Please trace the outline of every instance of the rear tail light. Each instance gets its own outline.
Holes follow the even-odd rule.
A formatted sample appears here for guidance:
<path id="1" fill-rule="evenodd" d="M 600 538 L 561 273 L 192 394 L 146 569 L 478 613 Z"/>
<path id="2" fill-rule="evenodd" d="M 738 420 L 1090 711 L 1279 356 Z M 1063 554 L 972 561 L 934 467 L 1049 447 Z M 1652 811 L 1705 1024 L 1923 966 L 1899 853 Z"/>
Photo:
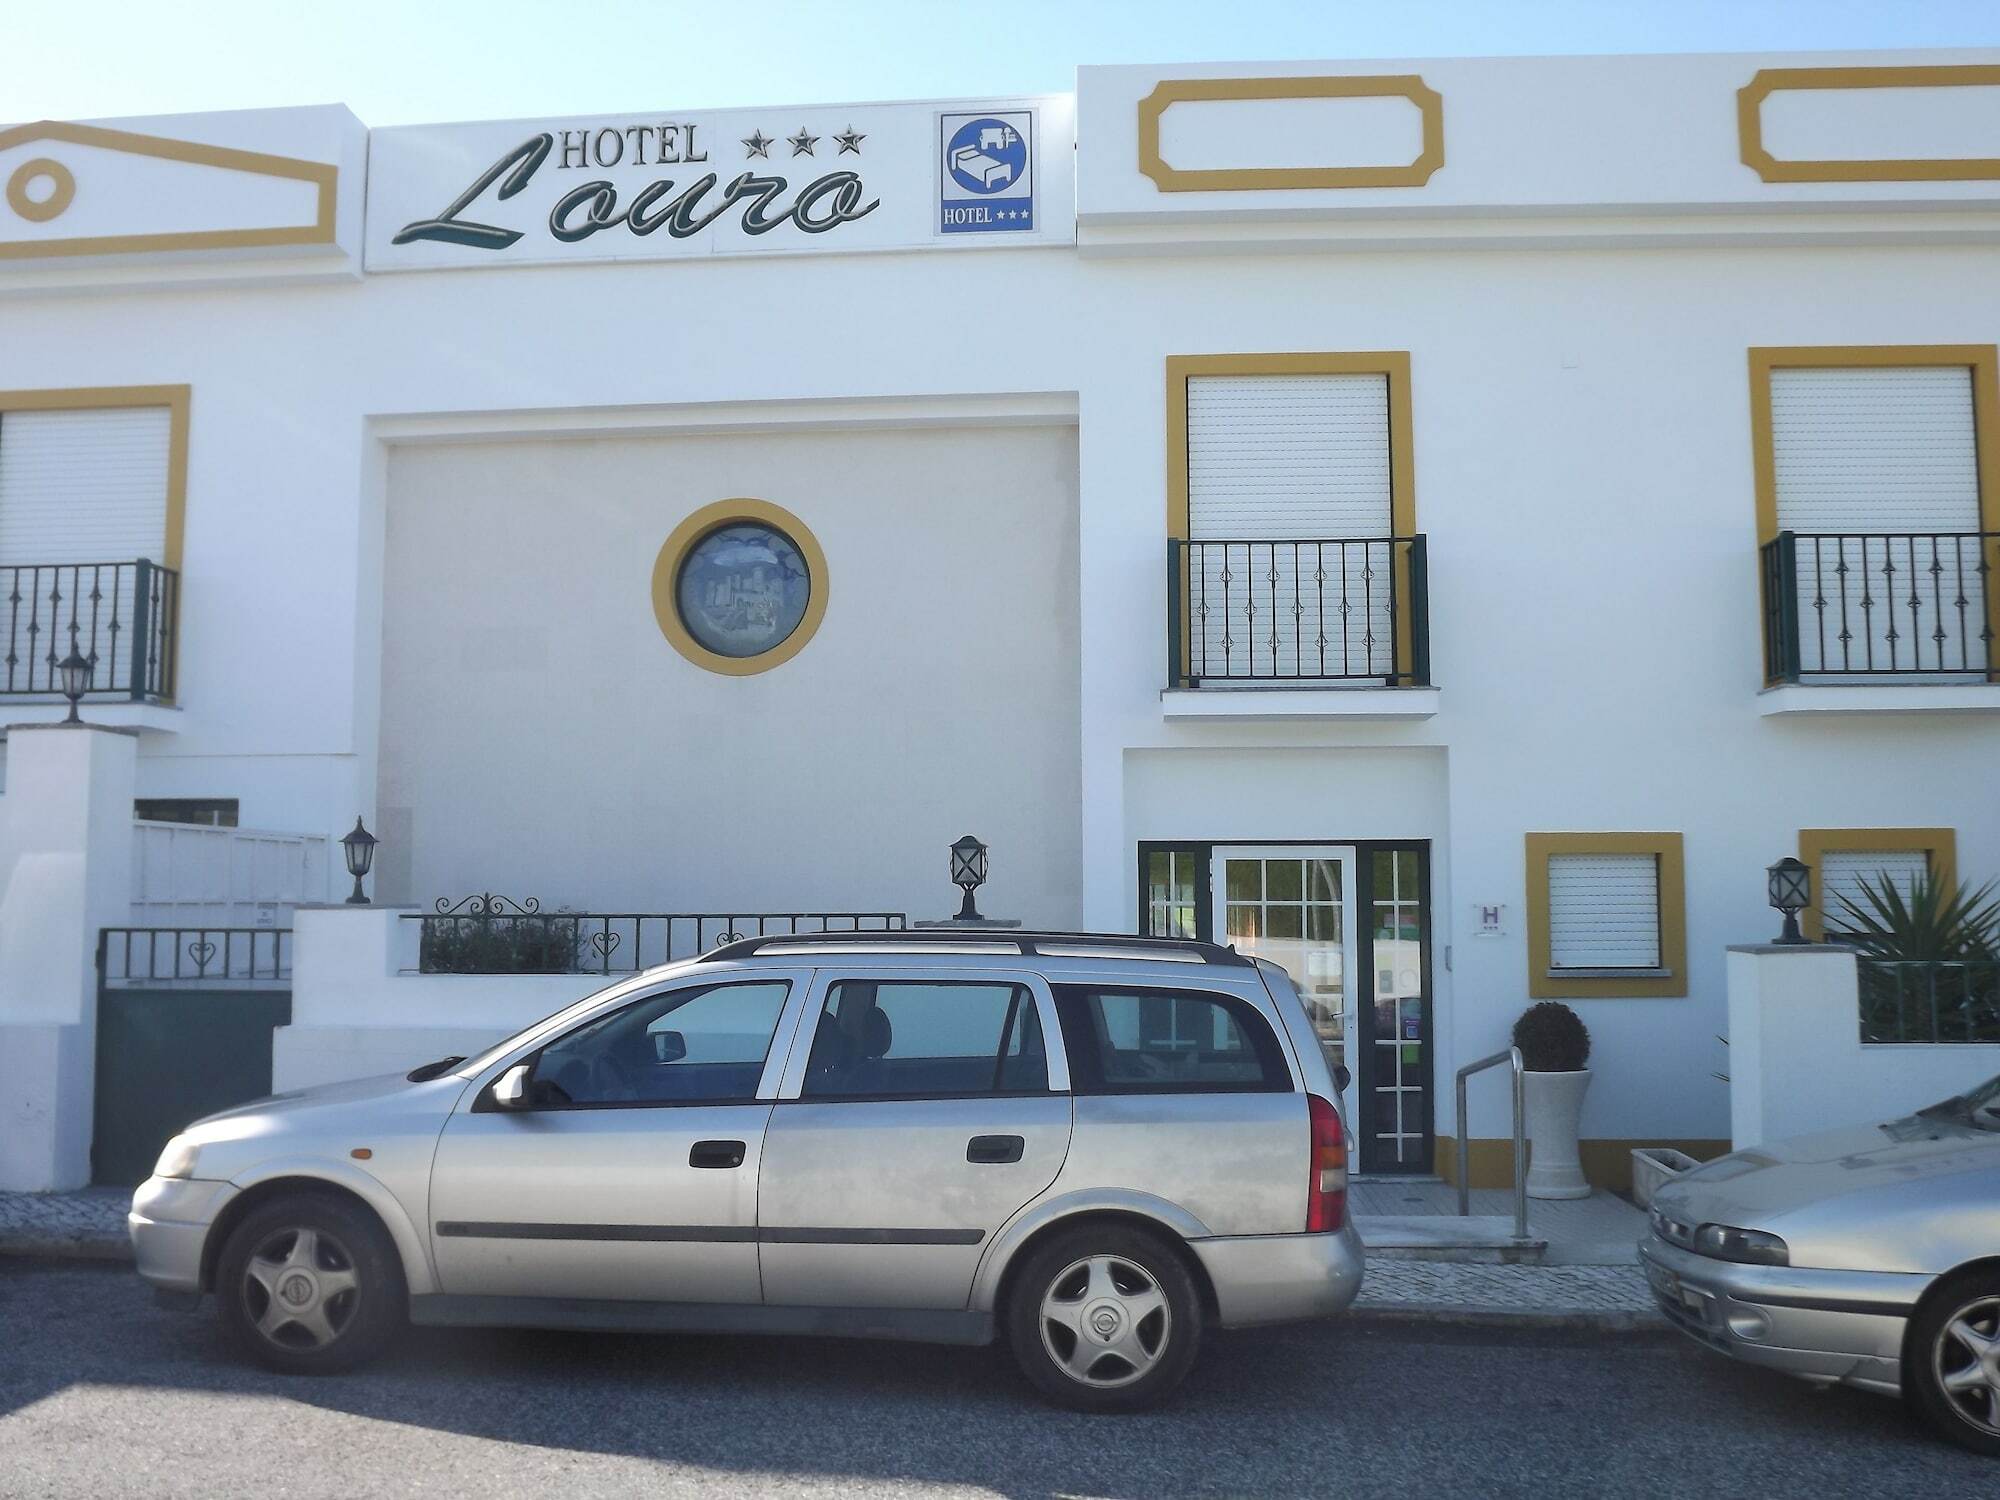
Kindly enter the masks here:
<path id="1" fill-rule="evenodd" d="M 1338 1111 L 1332 1103 L 1317 1095 L 1307 1095 L 1311 1142 L 1306 1233 L 1333 1232 L 1343 1228 L 1346 1220 L 1347 1160 L 1345 1133 Z"/>

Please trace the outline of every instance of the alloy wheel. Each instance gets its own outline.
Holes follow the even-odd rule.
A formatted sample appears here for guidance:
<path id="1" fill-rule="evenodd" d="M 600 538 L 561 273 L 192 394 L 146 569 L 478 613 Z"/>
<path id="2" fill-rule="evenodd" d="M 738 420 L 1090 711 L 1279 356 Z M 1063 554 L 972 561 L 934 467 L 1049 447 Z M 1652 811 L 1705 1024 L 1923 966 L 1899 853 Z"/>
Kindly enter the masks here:
<path id="1" fill-rule="evenodd" d="M 257 1333 L 277 1347 L 295 1350 L 320 1349 L 336 1341 L 352 1322 L 360 1303 L 361 1289 L 353 1255 L 339 1239 L 322 1229 L 294 1226 L 277 1230 L 262 1239 L 245 1263 L 240 1291 Z"/>
<path id="2" fill-rule="evenodd" d="M 1932 1374 L 1961 1419 L 1982 1433 L 2000 1438 L 2000 1296 L 1986 1295 L 1968 1302 L 1947 1319 L 1932 1343 Z"/>
<path id="3" fill-rule="evenodd" d="M 1038 1321 L 1044 1346 L 1056 1366 L 1073 1379 L 1092 1388 L 1110 1389 L 1132 1384 L 1154 1369 L 1166 1351 L 1171 1331 L 1171 1317 L 1166 1296 L 1150 1272 L 1130 1258 L 1109 1254 L 1090 1256 L 1071 1263 L 1051 1280 L 1041 1303 Z"/>

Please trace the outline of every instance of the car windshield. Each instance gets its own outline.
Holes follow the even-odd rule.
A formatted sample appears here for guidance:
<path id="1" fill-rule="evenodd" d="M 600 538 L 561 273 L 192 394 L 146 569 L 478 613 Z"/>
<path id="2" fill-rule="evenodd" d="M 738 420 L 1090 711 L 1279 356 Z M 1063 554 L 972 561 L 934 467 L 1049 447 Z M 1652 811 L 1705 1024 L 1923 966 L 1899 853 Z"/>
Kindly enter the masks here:
<path id="1" fill-rule="evenodd" d="M 2000 1075 L 1962 1094 L 1955 1096 L 1918 1112 L 1923 1116 L 1950 1118 L 1981 1129 L 2000 1131 Z"/>
<path id="2" fill-rule="evenodd" d="M 518 1031 L 452 1069 L 457 1076 L 472 1077 L 505 1055 L 541 1035 L 560 1028 L 607 1000 L 636 989 L 653 975 L 633 977 L 594 992 L 569 1006 Z"/>

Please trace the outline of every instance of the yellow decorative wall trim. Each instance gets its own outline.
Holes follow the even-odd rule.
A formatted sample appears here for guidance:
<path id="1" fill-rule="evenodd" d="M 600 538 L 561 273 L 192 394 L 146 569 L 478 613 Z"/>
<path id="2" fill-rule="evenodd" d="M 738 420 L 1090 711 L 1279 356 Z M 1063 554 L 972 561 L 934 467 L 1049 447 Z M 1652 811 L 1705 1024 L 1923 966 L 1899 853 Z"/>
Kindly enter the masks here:
<path id="1" fill-rule="evenodd" d="M 187 489 L 188 445 L 191 405 L 191 386 L 181 385 L 58 388 L 0 391 L 0 428 L 4 428 L 4 414 L 10 411 L 166 407 L 170 413 L 169 443 L 163 556 L 155 561 L 178 572 L 181 567 Z"/>
<path id="2" fill-rule="evenodd" d="M 23 259 L 58 256 L 323 244 L 334 243 L 338 169 L 336 165 L 237 149 L 168 139 L 101 127 L 42 120 L 0 132 L 0 150 L 31 141 L 58 141 L 308 183 L 316 189 L 315 217 L 311 223 L 285 226 L 23 240 L 0 243 L 0 259 Z M 46 157 L 26 166 L 69 168 Z M 7 201 L 20 212 L 10 180 Z"/>
<path id="3" fill-rule="evenodd" d="M 1798 857 L 1811 869 L 1814 904 L 1801 914 L 1802 931 L 1815 942 L 1825 938 L 1821 860 L 1829 850 L 1883 852 L 1919 849 L 1925 852 L 1933 879 L 1947 886 L 1956 886 L 1956 850 L 1954 828 L 1851 828 L 1847 829 L 1800 829 L 1798 836 Z"/>
<path id="4" fill-rule="evenodd" d="M 1578 1142 L 1586 1179 L 1597 1188 L 1620 1192 L 1631 1191 L 1631 1151 L 1645 1147 L 1663 1147 L 1678 1150 L 1702 1162 L 1729 1153 L 1732 1142 L 1721 1138 L 1669 1139 L 1646 1137 L 1586 1139 Z M 1475 1188 L 1512 1188 L 1512 1141 L 1504 1138 L 1472 1138 L 1468 1140 L 1469 1185 Z M 1440 1135 L 1435 1144 L 1436 1172 L 1448 1183 L 1458 1183 L 1457 1141 L 1454 1135 Z"/>
<path id="5" fill-rule="evenodd" d="M 1293 190 L 1423 186 L 1444 162 L 1442 98 L 1417 75 L 1347 76 L 1163 80 L 1138 105 L 1139 169 L 1163 192 Z M 1421 113 L 1422 151 L 1411 163 L 1374 166 L 1178 169 L 1164 161 L 1160 144 L 1161 120 L 1168 108 L 1180 102 L 1390 97 L 1408 99 Z"/>
<path id="6" fill-rule="evenodd" d="M 2000 350 L 1990 344 L 1854 346 L 1850 345 L 1755 347 L 1748 349 L 1755 514 L 1759 546 L 1779 535 L 1776 471 L 1771 398 L 1772 372 L 1787 369 L 1964 367 L 1971 369 L 1980 523 L 1982 532 L 2000 532 Z M 2000 640 L 2000 590 L 1987 589 L 1986 606 L 1989 624 Z M 1996 577 L 2000 577 L 2000 540 L 1986 544 L 1985 550 Z M 1770 602 L 1762 598 L 1765 582 L 1761 565 L 1758 569 L 1760 601 L 1768 612 Z M 2000 670 L 1988 675 L 2000 681 Z M 1766 676 L 1766 687 L 1778 679 Z"/>
<path id="7" fill-rule="evenodd" d="M 662 634 L 677 651 L 698 666 L 721 675 L 744 676 L 762 673 L 789 661 L 805 647 L 819 628 L 826 610 L 829 588 L 826 557 L 816 538 L 798 517 L 774 503 L 754 498 L 731 498 L 705 506 L 685 518 L 670 534 L 656 558 L 651 587 L 654 614 Z M 675 596 L 677 580 L 683 561 L 698 543 L 721 527 L 744 522 L 758 522 L 782 532 L 797 548 L 806 561 L 809 577 L 808 603 L 798 626 L 782 642 L 753 657 L 730 657 L 711 651 L 696 641 L 682 621 Z"/>
<path id="8" fill-rule="evenodd" d="M 1526 904 L 1528 927 L 1528 994 L 1534 999 L 1683 997 L 1688 993 L 1683 838 L 1679 832 L 1623 833 L 1570 833 L 1526 833 Z M 1660 967 L 1665 973 L 1603 978 L 1551 975 L 1549 857 L 1560 854 L 1652 854 L 1658 861 Z"/>
<path id="9" fill-rule="evenodd" d="M 1166 359 L 1167 409 L 1167 539 L 1186 541 L 1190 536 L 1188 381 L 1191 377 L 1221 375 L 1284 375 L 1383 374 L 1388 380 L 1391 534 L 1402 538 L 1416 533 L 1411 385 L 1411 357 L 1408 351 L 1175 355 Z M 1409 611 L 1401 611 L 1398 620 L 1397 660 L 1410 661 Z M 1397 561 L 1402 597 L 1409 598 L 1408 559 L 1406 554 Z M 1182 661 L 1188 660 L 1188 620 L 1180 621 Z"/>
<path id="10" fill-rule="evenodd" d="M 37 157 L 24 162 L 10 175 L 6 187 L 6 200 L 10 208 L 22 218 L 31 222 L 46 222 L 60 216 L 74 199 L 76 184 L 74 176 L 63 163 L 46 157 Z M 48 199 L 38 201 L 30 197 L 27 190 L 30 184 L 40 178 L 47 178 L 55 185 Z"/>
<path id="11" fill-rule="evenodd" d="M 1939 65 L 1921 66 L 1780 68 L 1759 70 L 1737 94 L 1740 159 L 1768 183 L 1817 182 L 1967 181 L 2000 179 L 2000 158 L 1778 161 L 1763 144 L 1762 105 L 1773 93 L 1795 90 L 1846 90 L 1876 88 L 1939 88 L 2000 85 L 2000 65 Z"/>

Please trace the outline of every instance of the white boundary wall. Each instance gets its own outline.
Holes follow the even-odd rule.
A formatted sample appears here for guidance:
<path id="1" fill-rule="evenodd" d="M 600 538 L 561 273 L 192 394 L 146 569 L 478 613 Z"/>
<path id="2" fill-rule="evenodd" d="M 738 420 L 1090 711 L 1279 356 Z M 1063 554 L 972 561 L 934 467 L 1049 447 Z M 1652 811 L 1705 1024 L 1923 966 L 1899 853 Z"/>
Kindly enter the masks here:
<path id="1" fill-rule="evenodd" d="M 1835 947 L 1738 946 L 1727 954 L 1732 1142 L 1739 1149 L 1806 1133 L 1894 1119 L 1956 1094 L 2000 1072 L 2000 1044 L 1863 1044 L 1860 1040 L 1856 957 L 1852 950 Z"/>

